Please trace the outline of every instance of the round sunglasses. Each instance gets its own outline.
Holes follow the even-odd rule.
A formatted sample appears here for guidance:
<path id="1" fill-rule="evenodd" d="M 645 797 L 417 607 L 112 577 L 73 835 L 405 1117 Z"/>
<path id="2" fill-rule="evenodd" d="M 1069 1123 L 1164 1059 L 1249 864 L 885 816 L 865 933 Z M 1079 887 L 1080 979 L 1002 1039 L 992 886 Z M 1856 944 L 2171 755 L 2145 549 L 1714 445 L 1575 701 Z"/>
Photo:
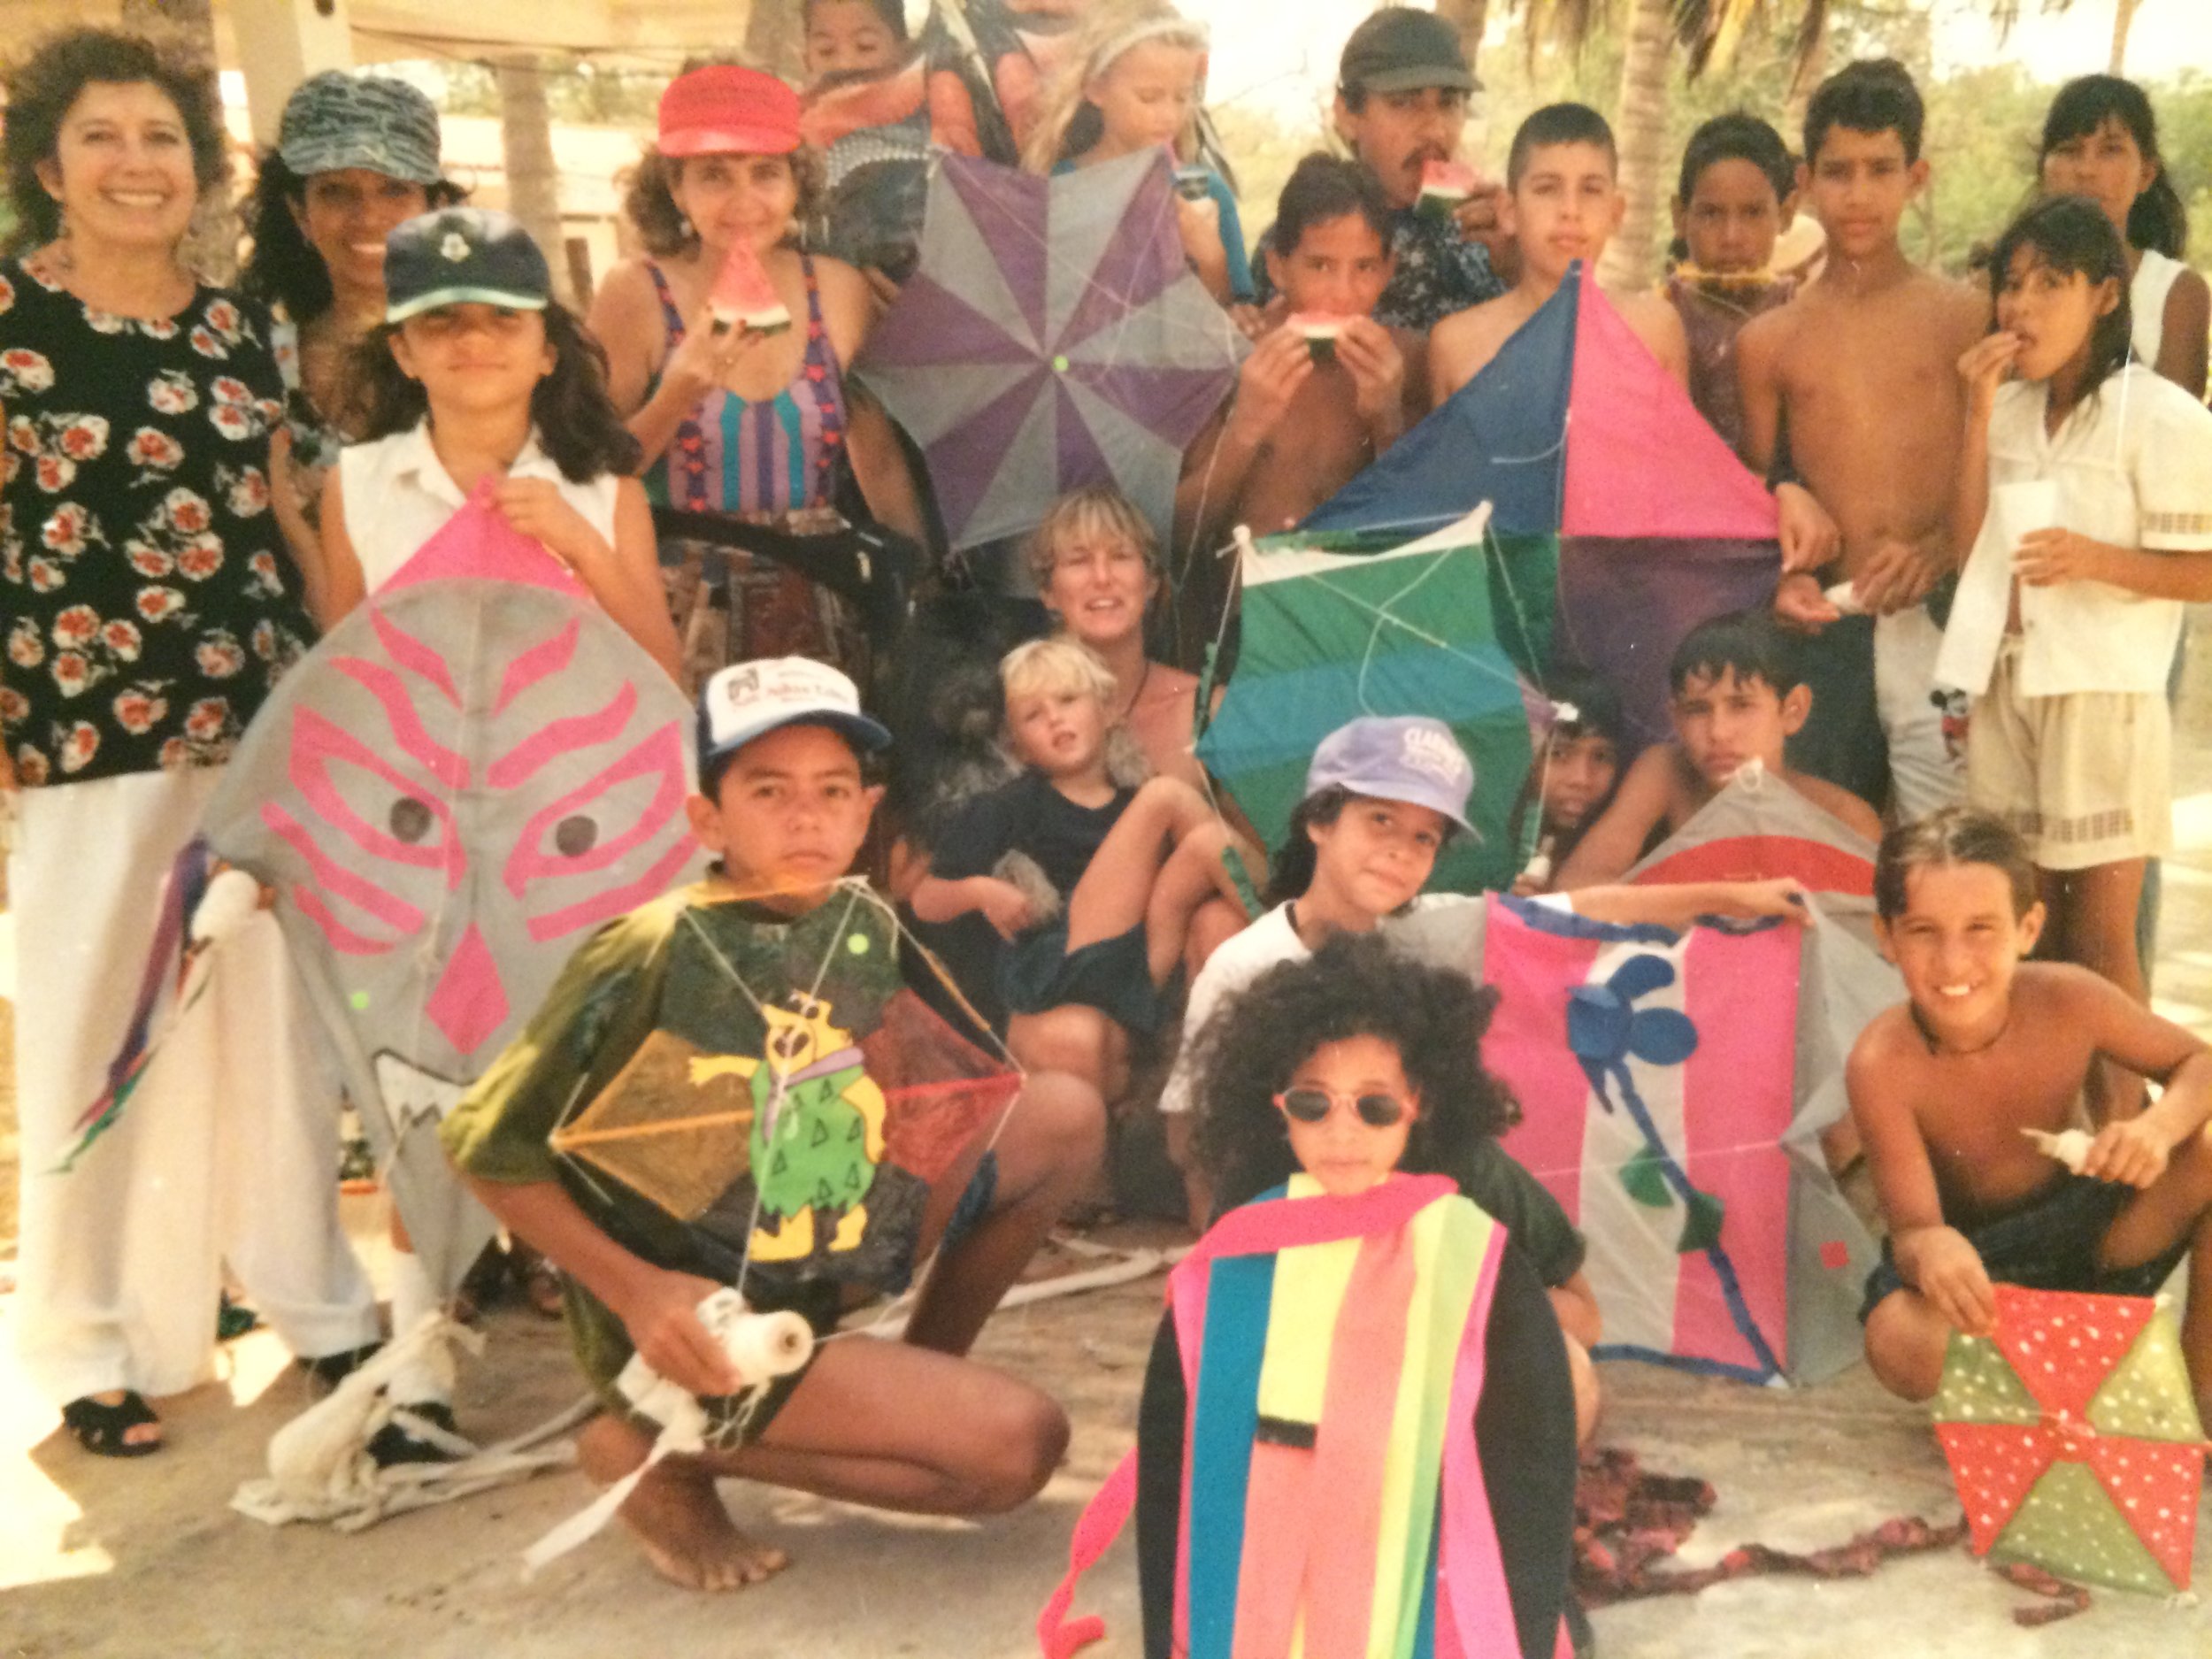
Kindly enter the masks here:
<path id="1" fill-rule="evenodd" d="M 1275 1094 L 1273 1102 L 1288 1118 L 1308 1125 L 1323 1123 L 1340 1102 L 1353 1107 L 1363 1124 L 1377 1129 L 1392 1127 L 1414 1111 L 1409 1104 L 1387 1093 L 1373 1092 L 1348 1096 L 1317 1086 L 1300 1086 Z"/>

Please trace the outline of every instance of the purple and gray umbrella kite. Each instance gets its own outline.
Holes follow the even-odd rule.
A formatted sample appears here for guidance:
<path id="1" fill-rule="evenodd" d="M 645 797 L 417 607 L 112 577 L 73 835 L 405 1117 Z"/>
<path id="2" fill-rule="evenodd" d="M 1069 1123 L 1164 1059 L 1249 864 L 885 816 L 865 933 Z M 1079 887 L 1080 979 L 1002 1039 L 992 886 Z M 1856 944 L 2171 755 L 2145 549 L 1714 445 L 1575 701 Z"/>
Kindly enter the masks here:
<path id="1" fill-rule="evenodd" d="M 953 547 L 967 548 L 1033 529 L 1056 495 L 1087 484 L 1113 483 L 1165 534 L 1184 450 L 1229 393 L 1245 342 L 1187 266 L 1179 234 L 1171 172 L 1164 151 L 1141 153 L 1047 180 L 948 153 L 933 161 L 918 270 L 872 334 L 855 369 L 921 448 Z"/>

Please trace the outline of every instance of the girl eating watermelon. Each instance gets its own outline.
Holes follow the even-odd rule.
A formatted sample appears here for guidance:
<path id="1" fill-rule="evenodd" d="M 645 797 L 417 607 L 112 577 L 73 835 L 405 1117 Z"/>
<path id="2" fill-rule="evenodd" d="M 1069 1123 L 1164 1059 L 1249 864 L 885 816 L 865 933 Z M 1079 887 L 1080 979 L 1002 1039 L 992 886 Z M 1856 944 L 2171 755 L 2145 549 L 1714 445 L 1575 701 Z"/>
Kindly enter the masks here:
<path id="1" fill-rule="evenodd" d="M 660 100 L 657 143 L 641 161 L 626 206 L 649 253 L 610 270 L 590 312 L 590 326 L 609 352 L 611 393 L 645 452 L 648 493 L 663 504 L 803 531 L 831 529 L 848 469 L 869 512 L 885 526 L 919 541 L 924 525 L 915 490 L 887 418 L 846 384 L 842 367 L 860 348 L 873 314 L 868 286 L 851 266 L 796 250 L 794 227 L 819 185 L 815 157 L 801 148 L 798 96 L 773 76 L 731 65 L 708 65 L 679 74 Z M 746 555 L 675 542 L 661 549 L 690 673 L 695 677 L 731 661 L 791 654 L 850 659 L 857 643 L 831 595 L 791 569 Z"/>

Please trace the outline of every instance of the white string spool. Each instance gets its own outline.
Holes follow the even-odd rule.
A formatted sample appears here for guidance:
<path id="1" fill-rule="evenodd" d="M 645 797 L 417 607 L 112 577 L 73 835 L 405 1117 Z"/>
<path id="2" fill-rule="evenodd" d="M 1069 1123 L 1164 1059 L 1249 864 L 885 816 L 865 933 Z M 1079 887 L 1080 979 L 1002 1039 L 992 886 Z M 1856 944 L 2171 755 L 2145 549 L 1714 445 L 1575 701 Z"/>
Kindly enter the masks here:
<path id="1" fill-rule="evenodd" d="M 664 1426 L 641 1466 L 602 1493 L 589 1506 L 552 1529 L 524 1553 L 525 1578 L 591 1538 L 611 1520 L 649 1471 L 669 1455 L 695 1455 L 704 1450 L 710 1425 L 705 1409 L 691 1393 L 656 1372 L 635 1354 L 617 1379 L 618 1388 L 640 1413 Z M 740 1378 L 739 1393 L 755 1394 L 777 1379 L 797 1372 L 811 1359 L 815 1345 L 812 1329 L 799 1314 L 752 1312 L 734 1287 L 720 1287 L 696 1304 L 698 1317 L 731 1361 Z"/>

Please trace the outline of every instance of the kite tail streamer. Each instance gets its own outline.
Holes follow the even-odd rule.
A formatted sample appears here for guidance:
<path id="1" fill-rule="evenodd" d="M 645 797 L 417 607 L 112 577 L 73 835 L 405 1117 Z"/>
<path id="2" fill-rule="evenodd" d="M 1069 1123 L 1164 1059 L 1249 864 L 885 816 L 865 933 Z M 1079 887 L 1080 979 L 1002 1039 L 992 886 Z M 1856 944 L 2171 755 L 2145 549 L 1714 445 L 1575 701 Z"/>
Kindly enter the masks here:
<path id="1" fill-rule="evenodd" d="M 1041 1649 L 1048 1659 L 1070 1659 L 1083 1647 L 1102 1639 L 1107 1632 L 1104 1620 L 1095 1614 L 1070 1618 L 1079 1580 L 1100 1560 L 1123 1528 L 1134 1505 L 1138 1458 L 1133 1449 L 1125 1456 L 1079 1517 L 1071 1540 L 1068 1572 L 1041 1610 L 1036 1626 Z"/>
<path id="2" fill-rule="evenodd" d="M 164 883 L 157 920 L 131 1019 L 119 1050 L 108 1067 L 106 1085 L 74 1125 L 80 1138 L 52 1172 L 66 1173 L 119 1116 L 160 1044 L 152 1033 L 153 1018 L 165 986 L 182 976 L 187 956 L 188 924 L 208 887 L 211 856 L 204 841 L 196 837 L 179 852 Z M 181 997 L 170 1023 L 189 1005 Z"/>

